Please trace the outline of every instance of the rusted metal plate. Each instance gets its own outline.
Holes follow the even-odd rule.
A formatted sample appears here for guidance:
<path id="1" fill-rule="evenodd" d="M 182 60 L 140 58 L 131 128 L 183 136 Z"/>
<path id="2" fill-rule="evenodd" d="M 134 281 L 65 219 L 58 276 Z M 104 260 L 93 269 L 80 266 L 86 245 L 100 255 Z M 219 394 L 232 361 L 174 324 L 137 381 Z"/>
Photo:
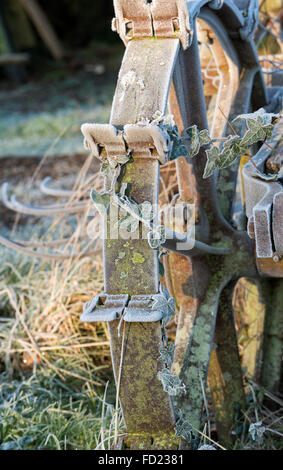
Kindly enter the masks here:
<path id="1" fill-rule="evenodd" d="M 256 258 L 256 263 L 259 274 L 263 277 L 268 277 L 283 278 L 283 258 L 282 258 L 277 262 L 272 258 Z"/>
<path id="2" fill-rule="evenodd" d="M 126 0 L 114 0 L 115 17 L 112 22 L 112 29 L 118 32 L 122 40 L 126 43 L 134 37 L 137 38 L 141 38 L 153 36 L 152 18 L 149 3 L 142 0 L 137 0 L 133 2 Z"/>
<path id="3" fill-rule="evenodd" d="M 178 319 L 175 342 L 176 346 L 174 357 L 174 361 L 172 369 L 175 374 L 179 375 L 181 371 L 187 346 L 190 341 L 196 313 L 199 302 L 196 294 L 195 283 L 193 277 L 193 260 L 176 253 L 170 252 L 166 258 L 165 263 L 166 283 L 169 289 L 170 294 L 174 296 L 178 310 Z"/>

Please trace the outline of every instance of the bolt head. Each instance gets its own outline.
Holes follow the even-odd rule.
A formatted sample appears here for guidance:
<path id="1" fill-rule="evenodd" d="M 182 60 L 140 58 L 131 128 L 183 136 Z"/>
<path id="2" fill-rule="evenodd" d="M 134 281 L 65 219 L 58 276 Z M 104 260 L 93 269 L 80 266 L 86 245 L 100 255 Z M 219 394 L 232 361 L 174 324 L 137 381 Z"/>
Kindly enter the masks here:
<path id="1" fill-rule="evenodd" d="M 280 261 L 280 257 L 276 252 L 273 256 L 273 261 L 277 263 L 278 262 Z"/>

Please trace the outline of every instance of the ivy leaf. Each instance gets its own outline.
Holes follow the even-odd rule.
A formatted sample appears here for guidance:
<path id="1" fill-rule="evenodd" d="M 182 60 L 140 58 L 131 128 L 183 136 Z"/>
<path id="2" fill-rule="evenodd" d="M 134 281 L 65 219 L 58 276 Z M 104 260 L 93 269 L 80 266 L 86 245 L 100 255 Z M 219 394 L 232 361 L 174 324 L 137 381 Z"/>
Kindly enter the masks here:
<path id="1" fill-rule="evenodd" d="M 207 451 L 215 450 L 217 449 L 213 446 L 208 444 L 205 444 L 201 445 L 198 449 L 198 450 L 202 450 Z"/>
<path id="2" fill-rule="evenodd" d="M 173 140 L 172 149 L 170 153 L 170 160 L 173 160 L 181 156 L 186 156 L 188 152 L 186 146 L 182 144 L 182 141 L 180 137 L 177 138 Z"/>
<path id="3" fill-rule="evenodd" d="M 241 155 L 247 152 L 248 148 L 244 147 L 242 141 L 239 136 L 229 136 L 228 140 L 224 143 L 222 152 L 219 155 L 217 159 L 217 167 L 221 169 L 226 167 L 230 165 Z"/>
<path id="4" fill-rule="evenodd" d="M 173 363 L 175 349 L 175 345 L 171 342 L 168 342 L 167 346 L 166 348 L 163 344 L 160 351 L 160 355 L 158 359 L 164 366 L 170 367 Z"/>
<path id="5" fill-rule="evenodd" d="M 166 125 L 163 127 L 169 136 L 172 147 L 171 146 L 170 156 L 170 160 L 173 160 L 181 156 L 186 156 L 187 154 L 187 150 L 186 146 L 182 144 L 182 138 L 179 134 L 178 127 L 175 125 Z"/>
<path id="6" fill-rule="evenodd" d="M 180 410 L 179 413 L 179 417 L 176 423 L 175 430 L 175 436 L 180 437 L 182 437 L 185 441 L 190 442 L 191 440 L 193 428 L 190 424 L 184 417 L 182 410 Z"/>
<path id="7" fill-rule="evenodd" d="M 202 146 L 210 144 L 211 140 L 209 133 L 210 132 L 206 129 L 199 131 L 199 138 L 200 146 Z"/>
<path id="8" fill-rule="evenodd" d="M 248 433 L 250 438 L 253 442 L 261 443 L 263 439 L 264 433 L 266 430 L 267 429 L 263 426 L 261 421 L 258 422 L 254 423 L 253 423 L 250 425 Z"/>
<path id="9" fill-rule="evenodd" d="M 121 155 L 117 157 L 116 158 L 117 163 L 121 164 L 122 165 L 123 165 L 129 161 L 131 157 L 129 156 L 131 155 Z"/>
<path id="10" fill-rule="evenodd" d="M 110 196 L 108 193 L 104 192 L 102 192 L 100 193 L 95 190 L 91 190 L 90 196 L 93 202 L 95 207 L 100 214 L 103 215 L 105 211 L 101 208 L 103 208 L 107 210 L 109 206 L 110 202 Z"/>
<path id="11" fill-rule="evenodd" d="M 129 214 L 124 217 L 120 219 L 119 220 L 115 225 L 116 226 L 120 227 L 120 228 L 132 233 L 136 231 L 138 229 L 139 225 L 139 220 Z"/>
<path id="12" fill-rule="evenodd" d="M 165 327 L 165 326 L 169 321 L 174 314 L 175 310 L 175 302 L 174 298 L 170 296 L 167 290 L 166 290 L 168 294 L 168 297 L 164 291 L 158 294 L 153 295 L 152 298 L 153 300 L 152 309 L 157 310 L 161 310 L 163 314 L 162 322 L 162 326 Z"/>
<path id="13" fill-rule="evenodd" d="M 120 189 L 119 194 L 120 195 L 118 196 L 125 197 L 125 193 L 128 185 L 128 183 L 122 183 Z"/>
<path id="14" fill-rule="evenodd" d="M 155 229 L 148 232 L 148 242 L 151 248 L 154 249 L 158 249 L 164 242 L 165 244 L 166 238 L 165 231 L 165 227 L 160 225 Z"/>
<path id="15" fill-rule="evenodd" d="M 152 204 L 148 201 L 145 201 L 139 205 L 139 209 L 141 217 L 145 220 L 149 221 L 152 220 L 153 216 Z"/>
<path id="16" fill-rule="evenodd" d="M 233 435 L 240 436 L 243 432 L 244 428 L 243 423 L 241 423 L 235 427 L 232 431 L 231 434 Z"/>
<path id="17" fill-rule="evenodd" d="M 271 137 L 273 126 L 271 125 L 262 126 L 263 122 L 260 118 L 256 121 L 252 119 L 248 118 L 247 117 L 247 122 L 248 130 L 244 136 L 242 140 L 242 144 L 243 146 L 248 147 L 259 141 L 262 141 Z"/>
<path id="18" fill-rule="evenodd" d="M 213 147 L 207 150 L 206 149 L 207 160 L 206 165 L 204 171 L 203 178 L 207 178 L 213 174 L 213 173 L 217 168 L 217 161 L 219 154 L 218 148 L 214 146 Z"/>
<path id="19" fill-rule="evenodd" d="M 165 271 L 163 263 L 161 261 L 162 256 L 166 255 L 167 253 L 168 255 L 168 251 L 167 250 L 164 250 L 160 251 L 158 256 L 159 268 L 159 274 L 162 276 L 164 276 Z"/>
<path id="20" fill-rule="evenodd" d="M 166 286 L 164 286 L 162 292 L 163 296 L 165 297 L 167 301 L 170 299 L 170 295 L 168 289 L 167 290 Z"/>
<path id="21" fill-rule="evenodd" d="M 105 162 L 101 164 L 100 170 L 101 174 L 105 177 L 106 177 L 112 181 L 116 174 L 116 167 L 114 168 L 110 167 L 108 163 Z"/>
<path id="22" fill-rule="evenodd" d="M 261 118 L 263 125 L 267 125 L 272 124 L 272 122 L 276 119 L 280 118 L 281 116 L 280 114 L 268 113 L 266 112 L 264 108 L 259 108 L 258 110 L 252 113 L 246 114 L 242 114 L 236 117 L 232 122 L 234 122 L 239 119 L 243 119 L 245 120 L 250 119 L 258 122 L 258 118 Z"/>
<path id="23" fill-rule="evenodd" d="M 189 156 L 192 158 L 199 153 L 200 147 L 200 143 L 198 129 L 196 125 L 194 125 L 185 130 L 188 136 L 189 136 L 190 142 L 190 149 Z"/>
<path id="24" fill-rule="evenodd" d="M 170 370 L 168 368 L 164 367 L 161 371 L 159 371 L 157 375 L 158 379 L 162 382 L 163 388 L 165 392 L 172 396 L 177 396 L 183 394 L 185 389 L 183 384 L 178 376 L 172 374 Z"/>
<path id="25" fill-rule="evenodd" d="M 118 166 L 118 162 L 116 158 L 108 158 L 108 164 L 112 170 L 113 169 L 116 168 Z M 107 163 L 103 163 L 106 165 L 107 165 Z"/>

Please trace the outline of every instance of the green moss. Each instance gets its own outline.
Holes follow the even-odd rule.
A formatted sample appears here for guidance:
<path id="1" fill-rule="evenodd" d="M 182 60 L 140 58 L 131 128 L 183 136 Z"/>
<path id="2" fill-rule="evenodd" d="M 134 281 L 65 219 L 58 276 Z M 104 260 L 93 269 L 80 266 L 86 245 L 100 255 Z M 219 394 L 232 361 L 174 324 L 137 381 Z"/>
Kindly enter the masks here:
<path id="1" fill-rule="evenodd" d="M 140 253 L 136 252 L 136 254 L 135 252 L 132 258 L 132 262 L 135 264 L 140 264 L 144 263 L 145 259 Z"/>

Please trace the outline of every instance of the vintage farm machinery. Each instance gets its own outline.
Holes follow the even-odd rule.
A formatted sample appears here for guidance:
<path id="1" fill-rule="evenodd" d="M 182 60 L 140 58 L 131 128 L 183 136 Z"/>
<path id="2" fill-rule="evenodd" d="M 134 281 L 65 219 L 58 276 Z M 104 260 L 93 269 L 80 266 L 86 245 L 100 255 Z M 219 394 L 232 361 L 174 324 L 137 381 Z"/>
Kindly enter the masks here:
<path id="1" fill-rule="evenodd" d="M 180 132 L 196 124 L 200 130 L 209 129 L 212 139 L 219 139 L 231 132 L 231 123 L 235 117 L 264 107 L 269 112 L 277 112 L 280 107 L 280 89 L 266 87 L 253 39 L 257 23 L 258 8 L 255 0 L 146 0 L 114 0 L 115 16 L 112 28 L 118 32 L 126 47 L 113 102 L 110 124 L 85 124 L 82 129 L 87 147 L 104 163 L 105 185 L 104 199 L 93 197 L 104 213 L 104 260 L 105 292 L 97 296 L 85 305 L 82 321 L 108 321 L 112 360 L 118 393 L 128 434 L 115 442 L 116 448 L 147 449 L 173 449 L 190 447 L 197 440 L 203 409 L 205 384 L 208 375 L 219 441 L 229 443 L 235 422 L 235 410 L 245 409 L 245 394 L 232 306 L 232 293 L 237 280 L 242 277 L 258 279 L 283 277 L 283 192 L 281 182 L 257 178 L 257 171 L 251 161 L 243 169 L 242 204 L 238 201 L 240 217 L 233 219 L 239 186 L 238 165 L 234 164 L 205 179 L 203 174 L 207 161 L 205 148 L 199 148 L 197 158 L 189 159 L 185 152 L 167 166 L 175 177 L 175 190 L 168 189 L 168 181 L 162 176 L 171 144 L 158 122 L 158 117 L 172 114 Z M 147 242 L 152 223 L 144 223 L 144 216 L 139 216 L 135 229 L 126 237 L 126 222 L 120 231 L 112 221 L 111 214 L 125 220 L 125 213 L 137 218 L 136 207 L 146 203 L 158 205 L 160 172 L 162 185 L 167 188 L 161 201 L 165 233 L 158 232 L 160 244 L 169 251 L 162 259 L 165 272 L 161 277 L 170 294 L 160 288 L 158 251 Z M 258 167 L 265 171 L 266 162 L 282 135 L 282 122 L 277 125 L 269 144 L 261 148 L 254 159 Z M 165 325 L 173 309 L 174 297 L 177 311 L 174 359 L 170 355 Z M 192 241 L 187 234 L 191 220 L 186 209 L 194 206 L 195 242 L 181 248 Z M 10 201 L 5 191 L 5 201 L 10 208 L 24 211 L 15 200 Z M 106 198 L 116 189 L 119 193 L 118 201 Z M 176 206 L 183 208 L 173 220 L 172 215 Z M 248 231 L 241 223 L 247 211 Z M 83 210 L 83 201 L 72 209 Z M 189 433 L 193 439 L 188 443 Z"/>

